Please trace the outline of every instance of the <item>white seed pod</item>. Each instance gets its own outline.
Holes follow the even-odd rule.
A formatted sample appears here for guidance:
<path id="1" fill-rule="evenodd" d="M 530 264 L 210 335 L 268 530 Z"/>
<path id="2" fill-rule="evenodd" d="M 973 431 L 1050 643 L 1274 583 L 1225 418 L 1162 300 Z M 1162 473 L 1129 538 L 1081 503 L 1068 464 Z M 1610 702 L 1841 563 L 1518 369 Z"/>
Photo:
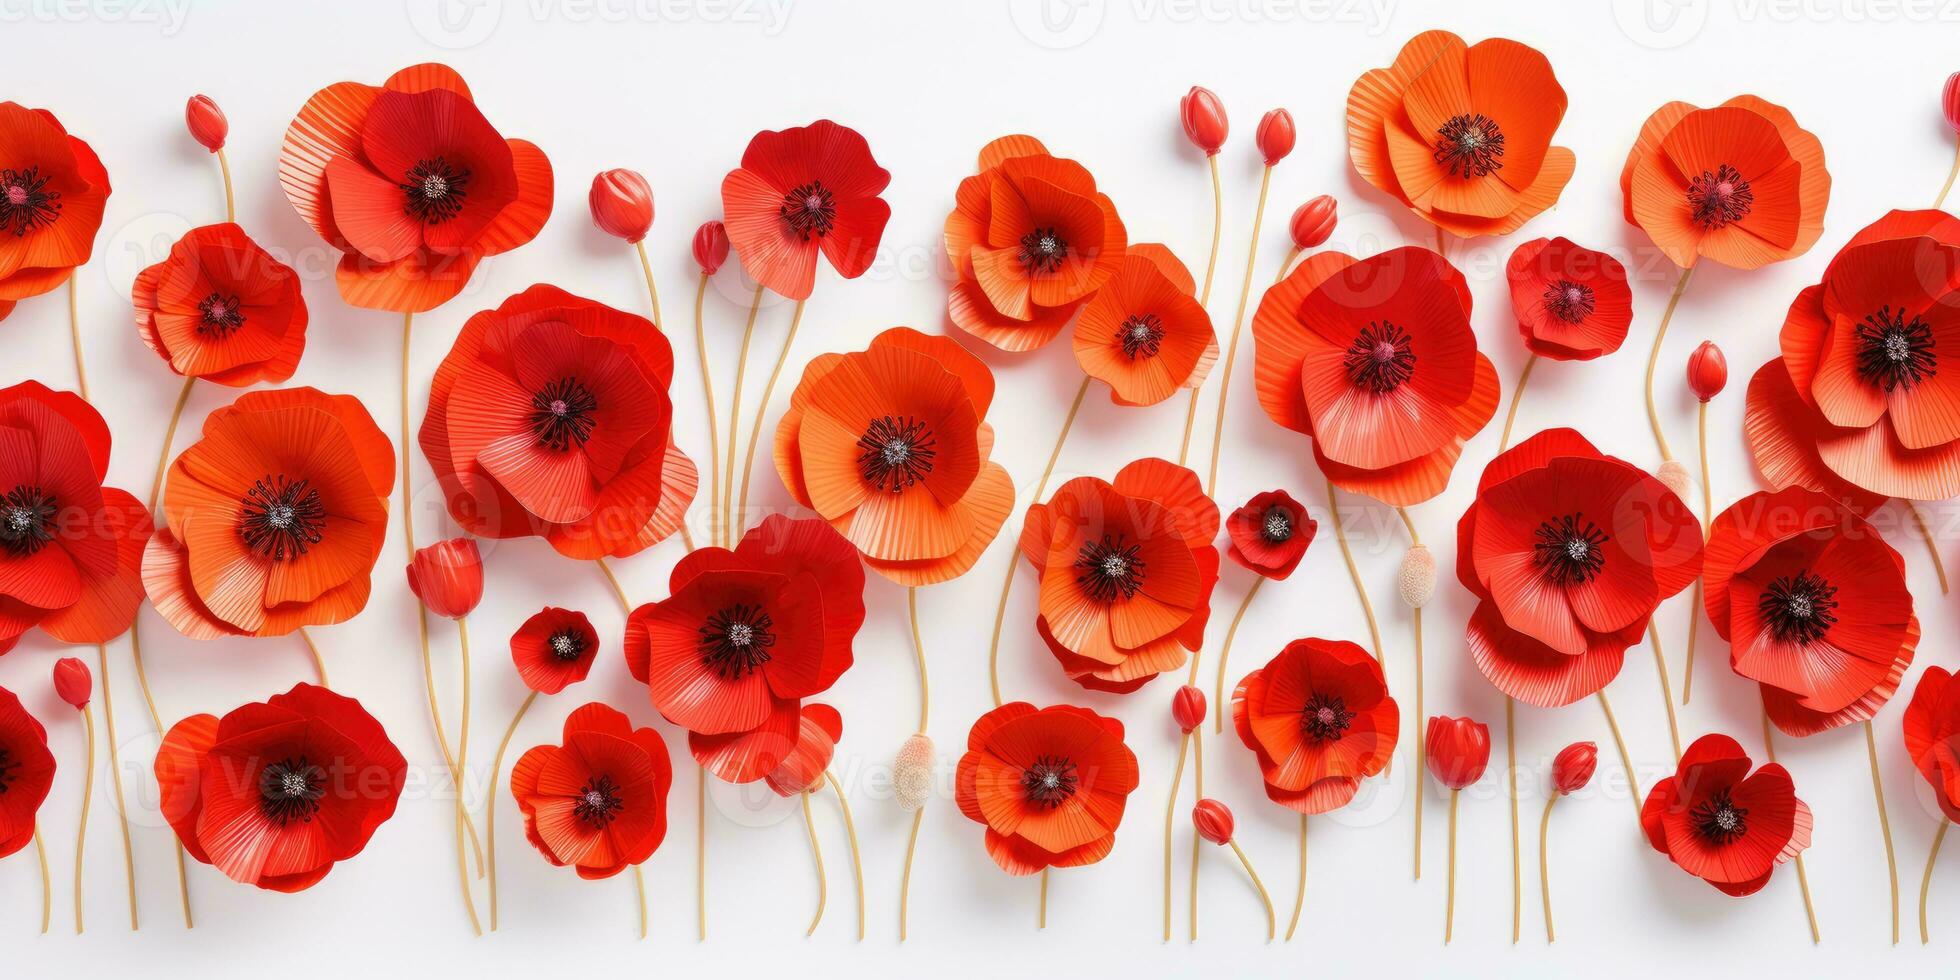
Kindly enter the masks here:
<path id="1" fill-rule="evenodd" d="M 1685 500 L 1689 494 L 1691 478 L 1687 467 L 1677 459 L 1668 459 L 1662 463 L 1656 472 L 1657 478 L 1677 496 Z"/>
<path id="2" fill-rule="evenodd" d="M 1437 579 L 1437 566 L 1433 554 L 1426 545 L 1417 544 L 1407 550 L 1398 573 L 1398 591 L 1403 602 L 1413 608 L 1420 608 L 1428 604 L 1435 594 Z"/>
<path id="3" fill-rule="evenodd" d="M 930 797 L 934 759 L 933 742 L 923 732 L 911 736 L 904 742 L 895 759 L 893 774 L 893 783 L 895 798 L 901 808 L 907 811 L 916 811 L 922 809 Z"/>

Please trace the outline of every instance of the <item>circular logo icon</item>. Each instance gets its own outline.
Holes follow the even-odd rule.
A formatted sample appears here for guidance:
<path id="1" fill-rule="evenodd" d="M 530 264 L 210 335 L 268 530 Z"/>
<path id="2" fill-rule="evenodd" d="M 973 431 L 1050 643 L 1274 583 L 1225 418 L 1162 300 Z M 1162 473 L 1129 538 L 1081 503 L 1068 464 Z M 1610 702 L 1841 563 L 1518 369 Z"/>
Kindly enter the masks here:
<path id="1" fill-rule="evenodd" d="M 1074 48 L 1086 42 L 1099 32 L 1105 14 L 1106 0 L 1009 0 L 1009 15 L 1019 33 L 1037 46 L 1053 50 Z"/>
<path id="2" fill-rule="evenodd" d="M 1698 36 L 1708 17 L 1708 0 L 1613 0 L 1612 6 L 1615 20 L 1622 33 L 1635 43 L 1651 49 L 1669 49 L 1684 45 Z"/>
<path id="3" fill-rule="evenodd" d="M 502 0 L 411 0 L 407 5 L 407 13 L 412 27 L 423 39 L 436 46 L 448 49 L 462 49 L 472 47 L 485 41 L 495 32 L 501 19 Z"/>

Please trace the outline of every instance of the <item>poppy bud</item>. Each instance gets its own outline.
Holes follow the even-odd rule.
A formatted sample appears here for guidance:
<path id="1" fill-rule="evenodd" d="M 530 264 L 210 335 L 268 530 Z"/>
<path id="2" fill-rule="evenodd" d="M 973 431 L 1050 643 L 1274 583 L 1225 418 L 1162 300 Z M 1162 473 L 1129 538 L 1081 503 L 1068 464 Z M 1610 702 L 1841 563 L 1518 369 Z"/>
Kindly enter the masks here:
<path id="1" fill-rule="evenodd" d="M 1173 717 L 1183 733 L 1188 734 L 1202 725 L 1207 715 L 1207 700 L 1202 690 L 1192 685 L 1184 685 L 1177 689 L 1173 698 Z"/>
<path id="2" fill-rule="evenodd" d="M 1192 809 L 1192 819 L 1198 833 L 1205 839 L 1217 845 L 1225 845 L 1233 839 L 1235 827 L 1234 817 L 1229 807 L 1216 799 L 1206 798 L 1200 800 Z"/>
<path id="3" fill-rule="evenodd" d="M 53 683 L 59 697 L 74 708 L 81 709 L 90 702 L 92 691 L 92 676 L 88 667 L 81 660 L 70 657 L 57 660 L 53 668 Z"/>
<path id="4" fill-rule="evenodd" d="M 1426 735 L 1426 755 L 1428 768 L 1432 776 L 1453 790 L 1460 790 L 1476 782 L 1483 774 L 1488 764 L 1490 749 L 1488 726 L 1465 717 L 1432 716 L 1428 719 Z"/>
<path id="5" fill-rule="evenodd" d="M 707 221 L 696 230 L 692 244 L 693 255 L 704 276 L 713 276 L 727 259 L 730 245 L 725 227 L 721 221 Z"/>
<path id="6" fill-rule="evenodd" d="M 1296 209 L 1290 220 L 1289 230 L 1296 248 L 1303 251 L 1317 247 L 1330 237 L 1337 223 L 1337 204 L 1334 198 L 1328 195 L 1321 195 L 1310 200 Z"/>
<path id="7" fill-rule="evenodd" d="M 1691 479 L 1686 465 L 1677 459 L 1664 460 L 1656 472 L 1656 478 L 1666 486 L 1674 495 L 1685 499 L 1689 493 Z"/>
<path id="8" fill-rule="evenodd" d="M 640 243 L 649 230 L 654 219 L 654 207 L 651 189 L 644 177 L 635 171 L 623 169 L 613 169 L 599 173 L 593 178 L 588 199 L 594 223 L 600 230 L 635 244 Z"/>
<path id="9" fill-rule="evenodd" d="M 1704 341 L 1692 353 L 1688 362 L 1687 373 L 1689 385 L 1701 402 L 1708 402 L 1724 389 L 1728 376 L 1726 359 L 1720 348 L 1710 341 Z"/>
<path id="10" fill-rule="evenodd" d="M 1960 135 L 1960 72 L 1956 72 L 1947 79 L 1943 89 L 1942 102 L 1943 113 L 1950 128 Z"/>
<path id="11" fill-rule="evenodd" d="M 187 102 L 185 112 L 186 125 L 194 139 L 211 152 L 215 153 L 224 147 L 228 133 L 228 122 L 223 112 L 212 99 L 205 95 L 199 94 L 191 97 Z"/>
<path id="12" fill-rule="evenodd" d="M 922 732 L 909 737 L 901 746 L 894 763 L 893 784 L 895 798 L 902 810 L 915 811 L 922 809 L 930 797 L 933 761 L 933 745 L 931 739 Z"/>
<path id="13" fill-rule="evenodd" d="M 1216 156 L 1227 136 L 1228 122 L 1224 107 L 1217 95 L 1206 88 L 1195 86 L 1180 100 L 1180 112 L 1183 127 L 1188 139 L 1210 156 Z"/>
<path id="14" fill-rule="evenodd" d="M 1267 167 L 1271 167 L 1290 154 L 1295 145 L 1296 131 L 1293 119 L 1287 110 L 1281 108 L 1269 111 L 1262 118 L 1256 130 L 1256 141 Z"/>
<path id="15" fill-rule="evenodd" d="M 453 538 L 419 549 L 406 569 L 409 588 L 429 610 L 450 619 L 459 619 L 469 614 L 482 599 L 484 587 L 482 560 L 476 542 L 470 538 Z"/>
<path id="16" fill-rule="evenodd" d="M 1398 573 L 1398 588 L 1403 602 L 1412 608 L 1422 608 L 1434 597 L 1437 579 L 1437 568 L 1433 554 L 1426 545 L 1418 544 L 1411 547 L 1406 553 Z"/>
<path id="17" fill-rule="evenodd" d="M 1555 756 L 1553 763 L 1553 781 L 1557 792 L 1562 795 L 1568 795 L 1582 788 L 1589 783 L 1595 772 L 1597 761 L 1597 746 L 1591 740 L 1570 744 Z"/>

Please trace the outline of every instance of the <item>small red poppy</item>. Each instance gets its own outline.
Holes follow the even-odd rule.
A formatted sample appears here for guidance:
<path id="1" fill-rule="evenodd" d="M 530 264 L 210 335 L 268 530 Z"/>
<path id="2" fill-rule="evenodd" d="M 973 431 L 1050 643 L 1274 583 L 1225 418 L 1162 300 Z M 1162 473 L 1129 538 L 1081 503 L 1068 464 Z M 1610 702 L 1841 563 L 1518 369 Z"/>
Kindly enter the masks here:
<path id="1" fill-rule="evenodd" d="M 1768 763 L 1750 774 L 1751 760 L 1732 737 L 1711 733 L 1698 739 L 1683 753 L 1675 775 L 1660 780 L 1650 792 L 1642 808 L 1641 821 L 1651 845 L 1683 869 L 1731 896 L 1744 896 L 1762 889 L 1777 866 L 1790 860 L 1811 844 L 1812 816 L 1807 806 L 1796 797 L 1789 773 L 1777 763 Z"/>
<path id="2" fill-rule="evenodd" d="M 663 841 L 667 828 L 667 803 L 673 775 L 665 743 L 653 728 L 634 728 L 625 714 L 595 701 L 573 711 L 564 724 L 561 745 L 539 745 L 528 750 L 513 767 L 510 788 L 524 815 L 527 838 L 553 866 L 574 866 L 581 879 L 605 879 L 647 860 Z"/>
<path id="3" fill-rule="evenodd" d="M 1931 787 L 1943 815 L 1949 820 L 1960 821 L 1960 683 L 1955 683 L 1955 676 L 1939 666 L 1930 666 L 1922 674 L 1903 714 L 1903 733 L 1905 747 L 1916 768 Z M 4 847 L 0 847 L 0 856 L 4 856 Z"/>
<path id="4" fill-rule="evenodd" d="M 0 239 L 0 319 L 11 311 L 16 301 L 49 292 L 68 280 L 75 268 L 89 260 L 111 188 L 107 172 L 88 144 L 69 134 L 51 112 L 2 101 L 0 105 Z"/>
<path id="5" fill-rule="evenodd" d="M 1489 727 L 1466 717 L 1431 716 L 1428 721 L 1425 741 L 1426 761 L 1430 774 L 1452 790 L 1460 790 L 1469 786 L 1482 777 L 1488 764 L 1490 750 Z"/>
<path id="6" fill-rule="evenodd" d="M 291 378 L 304 352 L 308 313 L 296 271 L 264 250 L 236 224 L 224 223 L 194 228 L 175 243 L 166 259 L 141 271 L 133 284 L 132 297 L 139 336 L 177 375 L 234 387 L 283 382 Z"/>
<path id="7" fill-rule="evenodd" d="M 587 677 L 599 651 L 600 638 L 587 617 L 581 612 L 553 607 L 546 607 L 527 619 L 512 635 L 510 649 L 517 670 L 527 687 L 540 694 L 553 695 Z"/>
<path id="8" fill-rule="evenodd" d="M 1616 351 L 1625 339 L 1632 319 L 1632 296 L 1624 266 L 1611 255 L 1583 247 L 1563 237 L 1528 241 L 1515 248 L 1506 267 L 1513 308 L 1527 348 L 1533 353 L 1555 360 L 1589 360 Z"/>
<path id="9" fill-rule="evenodd" d="M 447 618 L 460 619 L 474 610 L 483 597 L 484 575 L 482 557 L 473 538 L 452 538 L 418 549 L 413 560 L 405 569 L 410 590 L 430 611 Z"/>
<path id="10" fill-rule="evenodd" d="M 726 232 L 747 273 L 762 285 L 790 299 L 807 299 L 812 292 L 819 251 L 845 279 L 861 276 L 871 265 L 891 211 L 880 195 L 891 180 L 889 172 L 877 164 L 862 134 L 824 118 L 808 126 L 756 133 L 744 153 L 741 167 L 729 173 L 721 186 Z"/>
<path id="11" fill-rule="evenodd" d="M 1553 760 L 1553 780 L 1556 791 L 1561 795 L 1568 795 L 1585 787 L 1594 776 L 1597 764 L 1597 744 L 1590 741 L 1574 742 L 1560 751 Z"/>
<path id="12" fill-rule="evenodd" d="M 1179 687 L 1173 696 L 1172 711 L 1174 720 L 1184 734 L 1188 734 L 1201 725 L 1207 716 L 1208 708 L 1207 698 L 1202 690 L 1192 685 L 1187 684 Z"/>
<path id="13" fill-rule="evenodd" d="M 5 858 L 22 849 L 33 839 L 38 811 L 50 791 L 56 767 L 54 756 L 47 747 L 47 735 L 43 726 L 27 711 L 13 692 L 0 687 L 0 858 Z"/>
<path id="14" fill-rule="evenodd" d="M 1296 569 L 1317 533 L 1317 522 L 1308 515 L 1306 508 L 1283 490 L 1272 490 L 1256 495 L 1229 516 L 1225 524 L 1230 543 L 1227 554 L 1235 563 L 1266 578 L 1283 581 Z"/>
<path id="15" fill-rule="evenodd" d="M 1248 674 L 1233 693 L 1233 724 L 1242 743 L 1256 755 L 1269 800 L 1303 813 L 1325 813 L 1352 801 L 1363 779 L 1378 774 L 1387 766 L 1397 742 L 1400 717 L 1397 701 L 1390 697 L 1378 660 L 1351 642 L 1307 638 L 1292 641 L 1266 665 Z"/>
<path id="16" fill-rule="evenodd" d="M 1079 707 L 1059 705 L 1039 709 L 1025 702 L 1010 702 L 980 716 L 969 733 L 968 748 L 956 770 L 956 797 L 963 814 L 986 828 L 985 845 L 994 862 L 1010 875 L 1033 875 L 1051 867 L 1076 867 L 1097 863 L 1109 854 L 1129 796 L 1139 782 L 1137 758 L 1124 742 L 1122 722 Z"/>
<path id="17" fill-rule="evenodd" d="M 1194 806 L 1191 815 L 1195 828 L 1200 836 L 1211 843 L 1222 846 L 1231 842 L 1235 833 L 1235 818 L 1229 807 L 1217 799 L 1203 798 Z"/>
<path id="18" fill-rule="evenodd" d="M 74 657 L 65 657 L 57 660 L 53 667 L 52 676 L 53 685 L 58 696 L 72 707 L 82 709 L 90 702 L 93 691 L 93 680 L 91 672 L 84 662 Z"/>

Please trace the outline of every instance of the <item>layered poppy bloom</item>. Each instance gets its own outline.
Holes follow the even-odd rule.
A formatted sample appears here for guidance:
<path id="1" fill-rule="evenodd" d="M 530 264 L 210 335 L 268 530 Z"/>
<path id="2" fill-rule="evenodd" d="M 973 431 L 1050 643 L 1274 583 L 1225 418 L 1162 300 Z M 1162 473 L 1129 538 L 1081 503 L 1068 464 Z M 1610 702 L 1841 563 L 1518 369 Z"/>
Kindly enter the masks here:
<path id="1" fill-rule="evenodd" d="M 817 512 L 856 547 L 869 567 L 902 586 L 921 586 L 948 580 L 966 572 L 996 535 L 1013 506 L 1014 490 L 1005 468 L 990 460 L 995 432 L 984 420 L 995 390 L 989 368 L 950 339 L 897 326 L 876 336 L 866 351 L 821 355 L 808 363 L 776 432 L 774 454 L 777 469 L 793 500 Z"/>
<path id="2" fill-rule="evenodd" d="M 129 493 L 102 485 L 108 467 L 111 441 L 107 425 L 94 408 L 73 393 L 53 391 L 29 380 L 0 391 L 0 655 L 10 651 L 24 633 L 37 627 L 65 643 L 102 643 L 118 637 L 130 627 L 142 602 L 141 556 L 152 529 L 147 509 Z"/>
<path id="3" fill-rule="evenodd" d="M 985 846 L 996 864 L 1011 875 L 1034 875 L 1050 867 L 1074 867 L 1092 864 L 1110 854 L 1129 794 L 1139 785 L 1137 759 L 1124 742 L 1122 722 L 1079 707 L 1060 705 L 1039 709 L 1025 702 L 1012 702 L 994 709 L 977 719 L 956 772 L 956 798 L 963 814 L 986 827 Z"/>
<path id="4" fill-rule="evenodd" d="M 356 701 L 304 682 L 266 702 L 245 704 L 222 717 L 198 713 L 174 724 L 164 736 L 155 764 L 161 810 L 188 854 L 239 882 L 281 892 L 299 892 L 321 881 L 339 863 L 360 854 L 377 828 L 392 816 L 407 776 L 407 764 L 379 722 Z"/>
<path id="5" fill-rule="evenodd" d="M 1673 776 L 1661 779 L 1650 792 L 1642 808 L 1641 822 L 1651 845 L 1684 870 L 1732 896 L 1750 895 L 1766 885 L 1776 867 L 1795 857 L 1810 845 L 1812 818 L 1809 809 L 1795 794 L 1790 774 L 1777 763 L 1769 763 L 1750 773 L 1751 760 L 1732 737 L 1711 733 L 1696 740 L 1683 755 Z"/>
<path id="6" fill-rule="evenodd" d="M 1133 245 L 1122 259 L 1115 275 L 1083 307 L 1074 329 L 1073 344 L 1076 360 L 1085 373 L 1109 385 L 1114 403 L 1131 406 L 1155 405 L 1182 389 L 1201 386 L 1219 351 L 1210 317 L 1195 296 L 1196 284 L 1186 267 L 1163 245 Z"/>
<path id="7" fill-rule="evenodd" d="M 419 441 L 444 490 L 450 515 L 469 533 L 495 538 L 541 535 L 561 554 L 578 559 L 630 556 L 678 531 L 697 486 L 697 469 L 674 443 L 670 394 L 674 358 L 666 337 L 648 320 L 540 283 L 469 319 L 435 375 Z"/>
<path id="8" fill-rule="evenodd" d="M 290 203 L 318 236 L 343 253 L 335 272 L 341 297 L 354 306 L 410 313 L 430 310 L 460 293 L 481 259 L 517 248 L 533 239 L 549 216 L 553 200 L 553 171 L 543 152 L 529 141 L 504 138 L 485 118 L 460 75 L 443 64 L 421 64 L 398 71 L 378 87 L 355 82 L 336 82 L 309 98 L 286 133 L 279 160 L 280 181 Z"/>
<path id="9" fill-rule="evenodd" d="M 1878 498 L 1942 499 L 1960 494 L 1960 416 L 1950 409 L 1960 377 L 1941 369 L 1960 354 L 1960 221 L 1943 211 L 1892 211 L 1853 236 L 1831 261 L 1820 283 L 1803 289 L 1792 304 L 1780 334 L 1781 357 L 1759 368 L 1748 389 L 1745 431 L 1758 467 L 1773 486 L 1798 485 L 1850 498 L 1865 511 Z"/>
<path id="10" fill-rule="evenodd" d="M 235 223 L 196 227 L 176 241 L 166 259 L 141 271 L 134 282 L 132 297 L 139 337 L 179 375 L 244 388 L 258 382 L 279 383 L 291 378 L 303 353 L 308 314 L 296 272 L 264 250 Z"/>
<path id="11" fill-rule="evenodd" d="M 1908 753 L 1918 771 L 1933 789 L 1938 806 L 1946 819 L 1960 821 L 1960 684 L 1954 683 L 1954 675 L 1939 666 L 1929 666 L 1922 674 L 1903 715 L 1903 737 Z M 0 857 L 6 853 L 4 845 L 0 845 Z"/>
<path id="12" fill-rule="evenodd" d="M 741 166 L 727 175 L 722 184 L 723 220 L 729 238 L 749 275 L 762 285 L 790 299 L 807 299 L 812 292 L 819 251 L 845 279 L 861 276 L 872 263 L 891 209 L 880 195 L 889 183 L 890 173 L 876 163 L 864 138 L 856 131 L 825 119 L 804 127 L 757 133 L 746 147 Z"/>
<path id="13" fill-rule="evenodd" d="M 51 112 L 0 101 L 0 319 L 10 313 L 16 301 L 51 291 L 69 278 L 75 268 L 88 261 L 111 188 L 106 170 L 87 143 L 69 134 Z"/>
<path id="14" fill-rule="evenodd" d="M 1465 441 L 1487 424 L 1497 408 L 1500 388 L 1491 362 L 1479 352 L 1469 321 L 1472 300 L 1463 275 L 1433 250 L 1406 246 L 1359 260 L 1331 250 L 1310 256 L 1263 296 L 1254 318 L 1255 379 L 1262 408 L 1277 424 L 1309 435 L 1320 468 L 1336 486 L 1400 507 L 1418 503 L 1442 492 Z"/>
<path id="15" fill-rule="evenodd" d="M 1476 497 L 1458 523 L 1457 577 L 1480 601 L 1466 628 L 1471 657 L 1490 682 L 1508 696 L 1541 707 L 1562 706 L 1599 691 L 1618 673 L 1626 649 L 1640 640 L 1656 607 L 1700 576 L 1703 560 L 1700 524 L 1674 492 L 1645 470 L 1601 453 L 1574 429 L 1554 428 L 1539 433 L 1496 457 L 1481 474 Z"/>
<path id="16" fill-rule="evenodd" d="M 1706 555 L 1704 603 L 1718 634 L 1731 643 L 1730 661 L 1735 672 L 1760 684 L 1765 711 L 1783 732 L 1799 737 L 1870 719 L 1896 692 L 1921 636 L 1900 555 L 1865 521 L 1844 504 L 1824 494 L 1794 486 L 1777 492 L 1757 492 L 1736 502 L 1712 522 Z"/>
<path id="17" fill-rule="evenodd" d="M 1235 563 L 1267 579 L 1284 580 L 1296 569 L 1317 533 L 1317 522 L 1308 515 L 1306 508 L 1283 490 L 1271 490 L 1256 495 L 1225 519 L 1229 545 L 1226 553 Z"/>
<path id="18" fill-rule="evenodd" d="M 834 756 L 836 745 L 842 736 L 842 716 L 828 704 L 810 704 L 802 707 L 794 748 L 764 778 L 773 791 L 784 797 L 791 797 L 813 790 L 822 779 Z"/>
<path id="19" fill-rule="evenodd" d="M 1078 477 L 1061 486 L 1047 502 L 1029 506 L 1019 548 L 1039 577 L 1041 588 L 1036 625 L 1040 635 L 1071 680 L 1089 689 L 1123 694 L 1138 689 L 1163 672 L 1179 668 L 1202 643 L 1220 558 L 1213 543 L 1220 526 L 1219 512 L 1192 471 L 1160 459 L 1148 458 L 1127 464 L 1110 483 L 1094 477 Z"/>
<path id="20" fill-rule="evenodd" d="M 1641 228 L 1678 267 L 1692 268 L 1701 256 L 1738 269 L 1752 269 L 1805 253 L 1821 235 L 1831 181 L 1819 139 L 1799 127 L 1788 110 L 1751 95 L 1740 95 L 1714 108 L 1702 109 L 1680 101 L 1665 104 L 1646 120 L 1622 170 L 1625 221 Z"/>
<path id="21" fill-rule="evenodd" d="M 50 791 L 56 767 L 55 759 L 47 746 L 47 735 L 43 726 L 27 711 L 13 692 L 0 687 L 0 858 L 5 858 L 22 849 L 33 839 L 38 811 Z"/>
<path id="22" fill-rule="evenodd" d="M 570 685 L 586 679 L 601 646 L 599 636 L 587 617 L 581 612 L 553 607 L 546 607 L 530 617 L 512 634 L 510 652 L 519 675 L 530 690 L 546 695 L 557 694 Z"/>
<path id="23" fill-rule="evenodd" d="M 303 388 L 249 392 L 207 416 L 201 438 L 172 462 L 164 495 L 164 524 L 151 539 L 143 558 L 143 580 L 151 602 L 169 623 L 191 639 L 284 635 L 301 627 L 342 622 L 362 611 L 370 595 L 372 570 L 386 535 L 389 497 L 395 480 L 393 446 L 356 398 Z"/>
<path id="24" fill-rule="evenodd" d="M 977 174 L 962 180 L 944 227 L 945 248 L 956 279 L 947 300 L 951 322 L 975 337 L 1002 350 L 1020 352 L 1036 349 L 1054 340 L 1085 300 L 1115 276 L 1127 248 L 1127 233 L 1111 199 L 1097 190 L 1095 178 L 1076 161 L 1052 156 L 1038 140 L 1022 134 L 998 138 L 980 150 Z"/>
<path id="25" fill-rule="evenodd" d="M 1469 46 L 1449 31 L 1427 31 L 1406 42 L 1391 67 L 1366 71 L 1349 92 L 1347 118 L 1349 152 L 1356 171 L 1367 181 L 1437 227 L 1462 237 L 1507 234 L 1555 203 L 1573 172 L 1575 157 L 1569 149 L 1549 145 L 1568 105 L 1566 96 L 1542 53 L 1515 41 L 1494 37 Z"/>
<path id="26" fill-rule="evenodd" d="M 667 802 L 673 773 L 663 738 L 653 728 L 634 728 L 625 714 L 595 701 L 573 711 L 564 724 L 561 745 L 539 745 L 528 750 L 513 767 L 510 788 L 523 814 L 527 838 L 553 866 L 573 866 L 583 879 L 606 879 L 647 860 L 663 841 L 667 828 Z"/>
<path id="27" fill-rule="evenodd" d="M 1292 641 L 1266 665 L 1249 673 L 1235 689 L 1232 706 L 1234 726 L 1243 744 L 1255 754 L 1269 800 L 1305 814 L 1324 813 L 1348 804 L 1363 779 L 1380 773 L 1391 758 L 1399 733 L 1399 707 L 1388 693 L 1380 664 L 1355 643 L 1308 638 Z"/>
<path id="28" fill-rule="evenodd" d="M 1616 351 L 1625 339 L 1632 319 L 1632 297 L 1624 266 L 1611 255 L 1582 247 L 1562 237 L 1550 239 L 1539 238 L 1519 245 L 1507 262 L 1506 273 L 1518 326 L 1529 352 L 1556 360 L 1589 360 Z"/>

